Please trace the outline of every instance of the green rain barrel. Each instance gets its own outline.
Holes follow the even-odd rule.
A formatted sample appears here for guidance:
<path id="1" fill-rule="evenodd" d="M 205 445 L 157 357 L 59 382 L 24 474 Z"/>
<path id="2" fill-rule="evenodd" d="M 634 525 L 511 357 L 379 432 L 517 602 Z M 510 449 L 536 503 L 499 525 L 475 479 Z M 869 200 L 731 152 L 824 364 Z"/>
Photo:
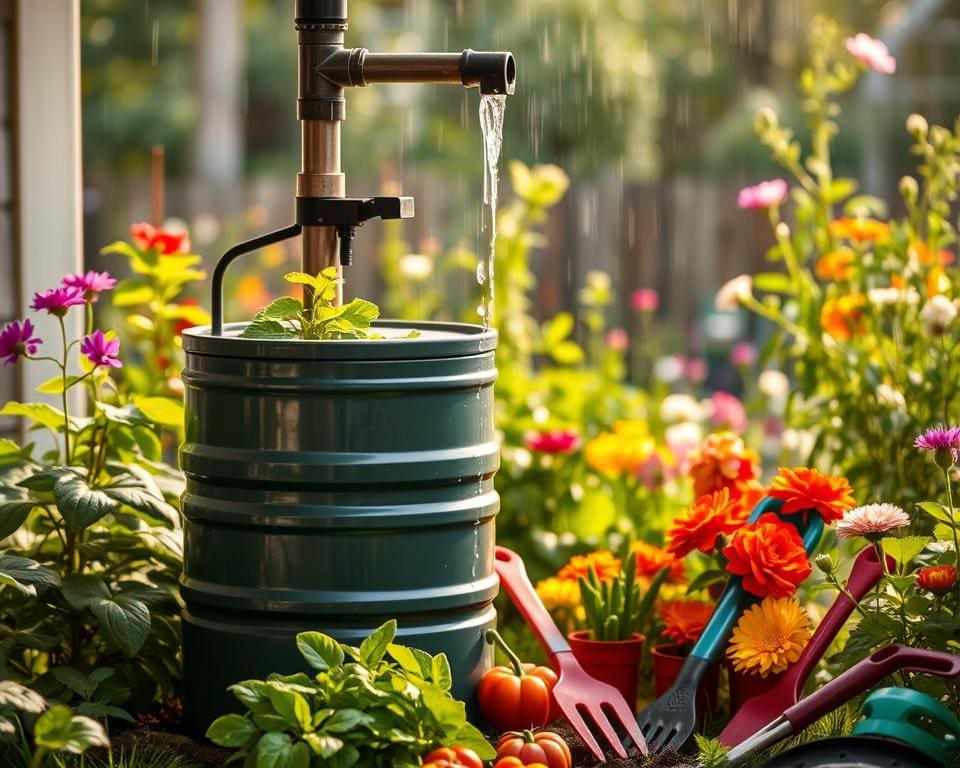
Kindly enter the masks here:
<path id="1" fill-rule="evenodd" d="M 396 338 L 416 328 L 419 337 L 358 341 L 251 340 L 238 337 L 245 324 L 228 324 L 220 337 L 201 327 L 184 332 L 186 435 L 180 462 L 187 479 L 183 501 L 185 547 L 182 583 L 186 720 L 200 731 L 216 716 L 239 708 L 226 687 L 241 680 L 305 669 L 293 639 L 298 632 L 318 629 L 354 646 L 384 620 L 398 620 L 398 642 L 448 656 L 454 673 L 454 694 L 470 702 L 478 680 L 492 660 L 482 634 L 496 623 L 492 602 L 499 586 L 494 567 L 495 519 L 500 504 L 493 482 L 500 458 L 493 425 L 496 332 L 467 324 L 378 322 L 382 334 Z"/>

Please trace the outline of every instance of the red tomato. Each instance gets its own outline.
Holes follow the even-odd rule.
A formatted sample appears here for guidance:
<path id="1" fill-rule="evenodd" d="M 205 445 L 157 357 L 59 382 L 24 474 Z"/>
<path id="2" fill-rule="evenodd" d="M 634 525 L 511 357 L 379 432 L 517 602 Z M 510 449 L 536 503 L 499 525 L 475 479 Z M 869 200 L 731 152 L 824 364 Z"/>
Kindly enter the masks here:
<path id="1" fill-rule="evenodd" d="M 549 731 L 534 733 L 528 730 L 521 733 L 515 732 L 508 733 L 502 736 L 497 746 L 497 758 L 504 758 L 512 757 L 520 760 L 522 765 L 543 764 L 550 768 L 572 768 L 572 757 L 569 747 L 559 735 Z"/>
<path id="2" fill-rule="evenodd" d="M 425 767 L 436 768 L 483 768 L 483 762 L 473 750 L 466 747 L 456 746 L 452 747 L 442 747 L 434 750 L 424 758 Z"/>

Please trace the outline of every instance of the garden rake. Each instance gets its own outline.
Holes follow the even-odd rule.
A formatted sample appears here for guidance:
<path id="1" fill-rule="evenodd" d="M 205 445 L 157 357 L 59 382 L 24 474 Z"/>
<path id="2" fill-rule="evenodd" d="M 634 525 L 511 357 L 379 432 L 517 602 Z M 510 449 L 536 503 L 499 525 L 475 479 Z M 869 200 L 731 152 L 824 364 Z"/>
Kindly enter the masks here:
<path id="1" fill-rule="evenodd" d="M 557 627 L 537 595 L 527 575 L 522 559 L 511 550 L 497 546 L 496 551 L 496 569 L 501 581 L 512 601 L 537 637 L 559 675 L 553 694 L 557 705 L 577 735 L 601 762 L 605 762 L 603 750 L 591 731 L 587 718 L 593 723 L 616 754 L 623 758 L 627 758 L 627 752 L 611 720 L 615 721 L 642 754 L 647 755 L 647 748 L 630 708 L 620 692 L 614 687 L 596 680 L 587 674 L 576 659 L 565 637 Z"/>

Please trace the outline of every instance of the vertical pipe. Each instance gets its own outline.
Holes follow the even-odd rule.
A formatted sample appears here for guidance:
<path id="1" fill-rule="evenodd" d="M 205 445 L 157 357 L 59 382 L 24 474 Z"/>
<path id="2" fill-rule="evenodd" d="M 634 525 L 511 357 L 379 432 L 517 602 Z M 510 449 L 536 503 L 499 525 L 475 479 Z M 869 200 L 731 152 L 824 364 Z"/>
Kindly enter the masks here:
<path id="1" fill-rule="evenodd" d="M 340 167 L 340 120 L 302 120 L 302 168 L 297 180 L 297 197 L 345 197 L 345 178 Z M 303 271 L 314 275 L 323 269 L 332 266 L 339 268 L 336 231 L 334 227 L 311 227 L 303 227 L 301 250 Z M 342 303 L 342 286 L 338 291 L 336 303 Z M 304 293 L 305 303 L 310 298 Z"/>

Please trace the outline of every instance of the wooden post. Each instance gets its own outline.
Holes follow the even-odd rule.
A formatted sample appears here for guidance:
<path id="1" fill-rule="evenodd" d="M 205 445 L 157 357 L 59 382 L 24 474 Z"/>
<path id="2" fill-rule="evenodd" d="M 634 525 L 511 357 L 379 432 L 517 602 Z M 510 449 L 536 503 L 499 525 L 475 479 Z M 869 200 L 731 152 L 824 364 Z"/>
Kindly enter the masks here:
<path id="1" fill-rule="evenodd" d="M 161 227 L 164 221 L 165 199 L 165 147 L 161 144 L 154 144 L 151 151 L 151 220 L 154 226 Z"/>

